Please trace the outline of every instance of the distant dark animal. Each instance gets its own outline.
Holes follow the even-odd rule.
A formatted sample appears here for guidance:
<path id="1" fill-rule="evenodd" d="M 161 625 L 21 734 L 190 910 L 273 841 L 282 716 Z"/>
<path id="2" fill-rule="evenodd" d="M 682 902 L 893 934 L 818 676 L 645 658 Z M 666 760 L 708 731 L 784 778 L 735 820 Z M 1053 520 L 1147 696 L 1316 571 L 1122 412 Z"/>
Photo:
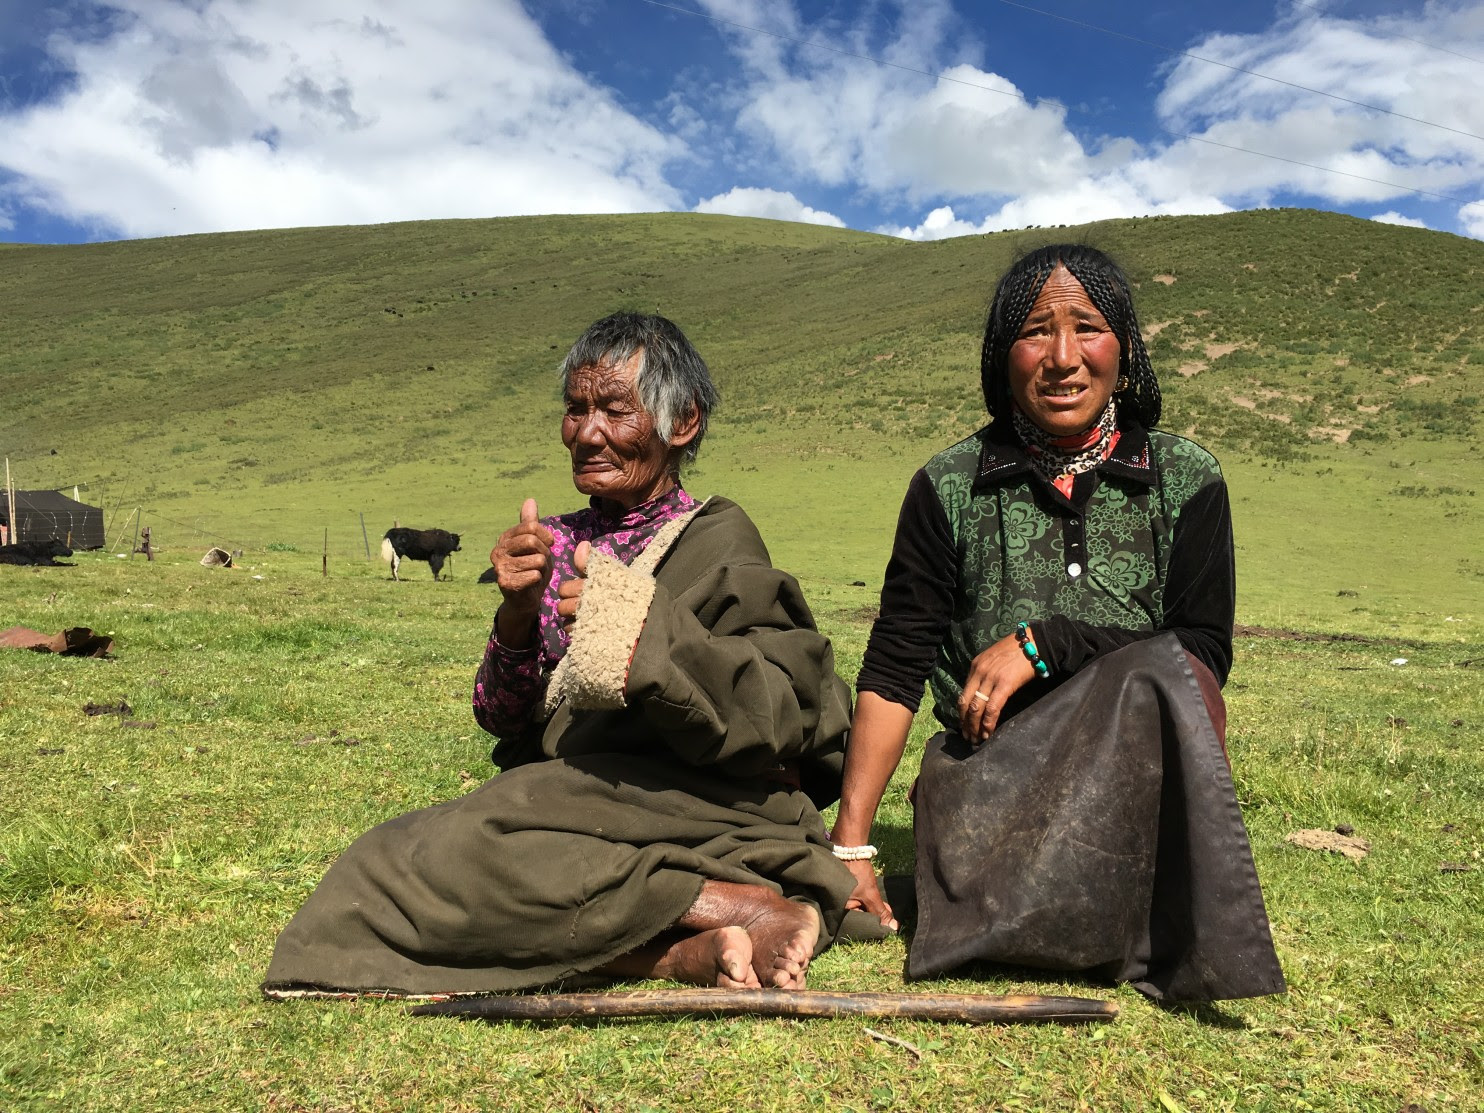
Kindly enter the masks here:
<path id="1" fill-rule="evenodd" d="M 460 535 L 441 529 L 417 530 L 404 527 L 393 527 L 386 532 L 382 545 L 382 556 L 391 566 L 393 580 L 399 580 L 398 570 L 401 559 L 424 560 L 430 565 L 434 579 L 438 580 L 446 558 L 452 553 L 460 550 Z"/>
<path id="2" fill-rule="evenodd" d="M 73 552 L 64 542 L 55 537 L 44 541 L 28 541 L 0 547 L 0 563 L 22 565 L 63 566 L 55 558 L 72 556 Z"/>

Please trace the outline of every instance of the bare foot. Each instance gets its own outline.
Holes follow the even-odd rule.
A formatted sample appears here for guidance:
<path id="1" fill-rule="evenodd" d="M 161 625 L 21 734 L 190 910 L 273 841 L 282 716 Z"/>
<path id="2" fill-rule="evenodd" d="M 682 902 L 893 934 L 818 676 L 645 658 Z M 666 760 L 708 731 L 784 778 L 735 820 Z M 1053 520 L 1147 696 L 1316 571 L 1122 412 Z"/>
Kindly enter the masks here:
<path id="1" fill-rule="evenodd" d="M 742 925 L 751 940 L 752 950 L 751 962 L 758 984 L 765 988 L 802 989 L 805 985 L 807 971 L 821 927 L 819 916 L 813 906 L 790 901 L 773 895 L 772 900 Z"/>
<path id="2" fill-rule="evenodd" d="M 675 937 L 668 936 L 622 956 L 601 968 L 603 973 L 626 978 L 662 978 L 697 985 L 736 989 L 761 988 L 753 966 L 754 948 L 752 938 L 740 927 L 728 926 Z"/>
<path id="3" fill-rule="evenodd" d="M 754 969 L 755 942 L 743 928 L 727 926 L 684 937 L 671 946 L 662 960 L 655 966 L 655 976 L 698 985 L 737 989 L 760 988 L 759 978 Z"/>
<path id="4" fill-rule="evenodd" d="M 750 964 L 752 979 L 739 979 L 733 966 L 726 968 L 727 984 L 737 983 L 743 987 L 801 989 L 822 925 L 814 906 L 791 901 L 766 886 L 706 880 L 690 909 L 682 916 L 675 926 L 698 933 L 691 938 L 698 941 L 713 933 L 740 929 L 747 938 L 745 960 Z M 743 944 L 734 936 L 725 936 L 726 944 L 717 944 L 715 953 L 743 954 Z M 721 971 L 722 963 L 718 956 L 712 966 Z M 687 967 L 694 966 L 688 957 Z"/>

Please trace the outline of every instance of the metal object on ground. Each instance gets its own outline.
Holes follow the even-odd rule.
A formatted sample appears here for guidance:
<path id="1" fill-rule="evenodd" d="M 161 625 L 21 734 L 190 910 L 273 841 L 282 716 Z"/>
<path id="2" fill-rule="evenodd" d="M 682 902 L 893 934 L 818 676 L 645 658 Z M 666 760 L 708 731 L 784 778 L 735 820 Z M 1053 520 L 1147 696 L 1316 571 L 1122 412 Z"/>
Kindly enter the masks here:
<path id="1" fill-rule="evenodd" d="M 970 1023 L 1008 1023 L 1041 1022 L 1068 1023 L 1105 1022 L 1118 1017 L 1116 1002 L 1083 998 L 1050 996 L 711 989 L 699 988 L 609 993 L 520 994 L 453 998 L 417 1006 L 409 1011 L 417 1016 L 450 1016 L 494 1022 L 504 1020 L 551 1021 L 650 1016 L 718 1017 L 723 1016 L 755 1016 L 812 1018 L 859 1017 L 881 1019 L 889 1018 Z"/>

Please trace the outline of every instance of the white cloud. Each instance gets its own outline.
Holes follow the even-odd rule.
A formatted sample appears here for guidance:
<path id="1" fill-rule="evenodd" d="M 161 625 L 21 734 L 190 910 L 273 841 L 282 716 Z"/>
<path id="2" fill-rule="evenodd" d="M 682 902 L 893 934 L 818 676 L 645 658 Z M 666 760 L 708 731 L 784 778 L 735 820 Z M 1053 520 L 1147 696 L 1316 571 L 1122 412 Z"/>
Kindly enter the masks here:
<path id="1" fill-rule="evenodd" d="M 1420 14 L 1351 20 L 1303 7 L 1262 34 L 1214 36 L 1192 47 L 1190 53 L 1279 79 L 1273 81 L 1185 57 L 1172 67 L 1155 107 L 1171 130 L 1278 156 L 1273 158 L 1178 141 L 1170 149 L 1169 162 L 1201 189 L 1221 184 L 1223 196 L 1236 203 L 1262 201 L 1279 191 L 1297 191 L 1339 204 L 1407 197 L 1415 189 L 1445 194 L 1484 179 L 1484 125 L 1484 103 L 1477 95 L 1478 63 L 1416 41 L 1450 42 L 1469 54 L 1484 55 L 1484 5 L 1453 12 L 1439 4 L 1429 4 Z"/>
<path id="2" fill-rule="evenodd" d="M 874 231 L 907 239 L 928 240 L 1027 228 L 1046 229 L 1132 215 L 1168 215 L 1212 214 L 1230 211 L 1230 207 L 1215 197 L 1184 194 L 1161 201 L 1151 200 L 1148 194 L 1121 173 L 1096 179 L 1082 179 L 1062 189 L 1015 198 L 976 223 L 959 218 L 951 206 L 936 208 L 918 226 L 880 227 Z"/>
<path id="3" fill-rule="evenodd" d="M 931 211 L 917 227 L 903 226 L 894 227 L 884 226 L 874 229 L 878 233 L 912 240 L 925 241 L 980 234 L 996 230 L 988 219 L 979 225 L 959 219 L 951 206 L 943 206 Z"/>
<path id="4" fill-rule="evenodd" d="M 680 196 L 662 175 L 665 164 L 684 155 L 683 144 L 630 115 L 559 56 L 516 0 L 422 0 L 416 5 L 371 0 L 350 20 L 337 0 L 204 0 L 194 5 L 121 0 L 120 29 L 104 39 L 54 39 L 48 46 L 77 74 L 75 84 L 53 101 L 0 116 L 0 168 L 17 177 L 0 191 L 0 206 L 25 204 L 127 236 L 265 227 L 551 212 L 649 211 L 679 207 Z"/>
<path id="5" fill-rule="evenodd" d="M 1484 57 L 1484 4 L 1454 11 L 1432 2 L 1419 14 L 1350 20 L 1303 6 L 1258 34 L 1211 36 L 1189 52 L 1280 79 L 1273 81 L 1186 57 L 1167 67 L 1156 108 L 1168 134 L 1153 143 L 1111 134 L 1089 150 L 1069 126 L 1069 110 L 1033 91 L 964 61 L 945 67 L 942 59 L 964 50 L 951 7 L 942 1 L 872 5 L 852 23 L 803 25 L 793 5 L 772 0 L 705 0 L 713 15 L 773 32 L 723 31 L 744 69 L 737 120 L 741 129 L 800 179 L 931 210 L 919 226 L 877 230 L 919 238 L 1135 215 L 1221 212 L 1300 194 L 1342 206 L 1405 199 L 1416 189 L 1434 194 L 1473 193 L 1484 179 L 1484 143 L 1457 132 L 1484 135 L 1484 99 L 1477 96 L 1477 63 L 1410 41 L 1418 38 L 1455 44 L 1462 52 Z M 1455 128 L 1450 131 L 1359 107 L 1350 100 Z M 940 78 L 862 62 L 861 56 L 875 56 Z M 883 24 L 895 29 L 885 45 L 868 37 Z M 790 44 L 800 38 L 832 47 L 835 53 Z M 1303 90 L 1299 85 L 1332 91 L 1334 98 Z"/>
<path id="6" fill-rule="evenodd" d="M 791 5 L 759 6 L 755 0 L 710 0 L 705 6 L 720 18 L 774 32 L 764 36 L 734 28 L 728 38 L 746 73 L 737 122 L 742 131 L 777 154 L 793 173 L 830 187 L 853 186 L 880 195 L 901 195 L 913 199 L 952 196 L 1008 196 L 1088 172 L 1089 159 L 1064 123 L 1065 109 L 1053 101 L 1032 102 L 1011 81 L 965 62 L 944 68 L 940 57 L 953 51 L 957 19 L 946 0 L 927 0 L 901 5 L 886 17 L 895 30 L 889 43 L 872 45 L 867 38 L 872 18 L 883 13 L 865 10 L 857 24 L 841 29 L 801 28 Z M 779 36 L 804 37 L 850 54 L 806 49 L 791 51 Z M 859 55 L 881 56 L 890 66 L 872 65 Z"/>
<path id="7" fill-rule="evenodd" d="M 1484 239 L 1484 200 L 1468 203 L 1459 210 L 1459 219 L 1460 225 L 1466 235 L 1479 239 Z"/>
<path id="8" fill-rule="evenodd" d="M 1390 211 L 1374 215 L 1369 218 L 1375 222 L 1415 228 L 1427 228 L 1426 223 L 1421 220 L 1408 217 L 1394 211 Z"/>
<path id="9" fill-rule="evenodd" d="M 833 214 L 813 209 L 797 199 L 792 193 L 760 188 L 738 187 L 700 202 L 695 207 L 695 212 L 735 215 L 814 224 L 844 228 L 844 222 Z"/>
<path id="10" fill-rule="evenodd" d="M 710 23 L 739 69 L 702 55 L 670 72 L 638 57 L 632 84 L 621 74 L 585 75 L 550 43 L 520 0 L 365 0 L 351 17 L 342 0 L 149 0 L 78 0 L 66 10 L 93 12 L 87 32 L 56 34 L 46 48 L 76 79 L 42 104 L 0 98 L 0 230 L 39 210 L 107 236 L 542 212 L 713 211 L 844 226 L 834 211 L 924 214 L 919 223 L 877 230 L 919 239 L 1159 213 L 1205 213 L 1312 198 L 1408 224 L 1408 186 L 1442 196 L 1484 196 L 1484 141 L 1416 122 L 1423 119 L 1484 136 L 1477 62 L 1414 42 L 1427 39 L 1484 58 L 1484 1 L 1434 0 L 1406 15 L 1352 18 L 1307 4 L 1282 5 L 1273 26 L 1255 34 L 1210 36 L 1189 51 L 1287 80 L 1286 85 L 1182 57 L 1154 75 L 1164 135 L 1143 133 L 1139 99 L 1088 117 L 1050 97 L 1078 97 L 1078 80 L 1044 64 L 1017 83 L 990 70 L 974 26 L 993 24 L 965 0 L 884 0 L 868 5 L 801 6 L 792 0 L 696 0 L 712 16 L 769 33 Z M 612 16 L 597 0 L 552 0 L 567 23 Z M 1484 238 L 1484 201 L 1461 207 L 1456 228 Z M 672 15 L 656 49 L 669 50 L 700 21 Z M 1302 84 L 1416 118 L 1409 121 L 1295 88 Z M 1113 119 L 1126 134 L 1092 133 Z M 800 11 L 829 13 L 810 24 Z"/>

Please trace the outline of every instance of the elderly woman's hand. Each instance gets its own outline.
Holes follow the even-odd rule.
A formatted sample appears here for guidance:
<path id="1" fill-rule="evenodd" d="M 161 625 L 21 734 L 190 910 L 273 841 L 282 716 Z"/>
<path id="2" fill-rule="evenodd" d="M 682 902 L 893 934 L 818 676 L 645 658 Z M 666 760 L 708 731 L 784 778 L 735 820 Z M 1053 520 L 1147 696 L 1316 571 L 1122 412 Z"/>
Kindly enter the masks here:
<path id="1" fill-rule="evenodd" d="M 534 499 L 526 499 L 522 506 L 518 524 L 505 531 L 489 556 L 504 600 L 497 616 L 498 631 L 501 643 L 510 648 L 522 648 L 533 639 L 541 600 L 552 574 L 554 563 L 552 554 L 553 534 L 539 520 L 538 506 Z"/>
<path id="2" fill-rule="evenodd" d="M 557 614 L 569 629 L 576 619 L 586 581 L 586 572 L 591 549 L 590 543 L 585 541 L 577 545 L 573 554 L 573 566 L 578 575 L 572 579 L 566 580 L 559 584 L 558 593 Z"/>
<path id="3" fill-rule="evenodd" d="M 977 655 L 972 663 L 958 706 L 962 736 L 976 746 L 987 740 L 998 724 L 1001 712 L 1011 696 L 1035 676 L 1034 668 L 1023 653 L 1015 637 L 1011 634 L 997 641 Z"/>

